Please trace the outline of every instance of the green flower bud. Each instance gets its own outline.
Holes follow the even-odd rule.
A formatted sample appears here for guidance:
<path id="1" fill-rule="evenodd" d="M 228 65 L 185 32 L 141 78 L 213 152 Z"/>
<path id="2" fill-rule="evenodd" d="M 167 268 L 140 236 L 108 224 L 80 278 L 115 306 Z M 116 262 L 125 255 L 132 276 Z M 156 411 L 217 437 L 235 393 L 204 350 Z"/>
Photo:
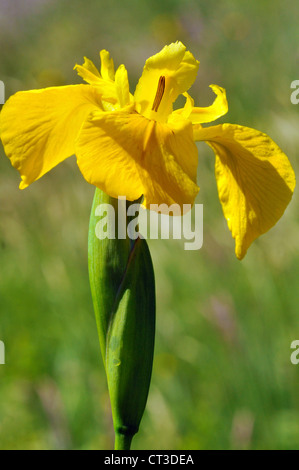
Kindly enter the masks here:
<path id="1" fill-rule="evenodd" d="M 155 290 L 154 273 L 151 258 L 146 240 L 138 238 L 133 242 L 127 238 L 123 239 L 118 239 L 120 227 L 115 230 L 117 223 L 111 220 L 106 229 L 115 231 L 116 239 L 106 238 L 101 240 L 96 237 L 96 222 L 95 211 L 97 206 L 103 202 L 112 204 L 117 220 L 119 216 L 117 200 L 110 198 L 97 190 L 95 196 L 91 217 L 89 239 L 89 258 L 90 280 L 102 354 L 106 372 L 116 438 L 115 449 L 126 449 L 130 448 L 131 439 L 138 429 L 146 404 L 150 383 L 154 348 L 155 326 Z M 127 225 L 126 217 L 122 213 L 120 219 Z M 121 231 L 123 236 L 124 231 L 122 226 Z"/>
<path id="2" fill-rule="evenodd" d="M 126 236 L 120 239 L 118 231 L 118 223 L 110 217 L 108 220 L 106 228 L 107 232 L 107 237 L 103 239 L 99 239 L 97 235 L 97 226 L 99 219 L 97 212 L 97 208 L 108 204 L 114 211 L 115 217 L 120 220 L 121 225 L 126 225 L 126 212 L 124 207 L 123 213 L 119 214 L 118 201 L 110 197 L 98 189 L 96 189 L 92 207 L 89 227 L 88 248 L 88 260 L 90 284 L 99 337 L 101 351 L 104 363 L 106 354 L 106 337 L 115 301 L 127 264 L 131 249 L 130 241 Z"/>

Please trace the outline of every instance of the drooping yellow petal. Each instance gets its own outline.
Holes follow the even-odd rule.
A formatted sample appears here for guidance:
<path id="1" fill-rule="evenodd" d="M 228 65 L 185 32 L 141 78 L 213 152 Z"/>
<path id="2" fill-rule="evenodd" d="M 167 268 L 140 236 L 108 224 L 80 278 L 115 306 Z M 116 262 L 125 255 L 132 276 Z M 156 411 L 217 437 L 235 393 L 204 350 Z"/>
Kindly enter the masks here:
<path id="1" fill-rule="evenodd" d="M 23 189 L 46 173 L 66 158 L 74 154 L 75 150 L 74 143 L 81 127 L 88 114 L 93 110 L 101 107 L 101 100 L 95 89 L 88 85 L 73 85 L 71 86 L 55 87 L 39 90 L 20 92 L 11 97 L 4 106 L 0 114 L 0 135 L 6 154 L 10 159 L 12 164 L 20 173 L 22 180 L 19 188 Z"/>
<path id="2" fill-rule="evenodd" d="M 137 103 L 137 112 L 148 118 L 166 123 L 168 115 L 172 112 L 172 104 L 180 94 L 186 92 L 194 82 L 197 74 L 199 63 L 180 41 L 164 47 L 161 51 L 147 60 L 144 67 L 142 75 L 137 85 L 134 97 Z M 161 98 L 158 109 L 153 109 L 153 107 L 159 86 L 160 78 L 164 76 L 165 84 L 165 89 Z"/>
<path id="3" fill-rule="evenodd" d="M 82 128 L 76 147 L 76 154 L 79 167 L 86 180 L 104 191 L 113 197 L 125 196 L 130 200 L 136 200 L 144 193 L 147 208 L 152 204 L 192 204 L 198 191 L 196 184 L 197 150 L 193 140 L 192 128 L 188 122 L 183 125 L 175 124 L 171 127 L 165 124 L 157 123 L 131 112 L 133 108 L 129 106 L 125 109 L 111 113 L 93 112 Z"/>
<path id="4" fill-rule="evenodd" d="M 295 186 L 295 177 L 294 172 L 288 159 L 282 151 L 267 135 L 256 130 L 241 126 L 229 124 L 225 124 L 206 128 L 198 128 L 194 125 L 194 136 L 195 140 L 207 142 L 215 152 L 216 158 L 215 170 L 219 197 L 228 226 L 236 243 L 235 249 L 237 258 L 242 259 L 251 243 L 260 235 L 268 231 L 281 217 L 291 199 Z"/>
<path id="5" fill-rule="evenodd" d="M 134 156 L 138 149 L 138 144 L 126 127 L 130 125 L 130 118 L 129 111 L 133 109 L 129 106 L 129 110 L 116 111 L 112 113 L 95 112 L 91 114 L 81 130 L 80 134 L 76 143 L 76 150 L 77 162 L 82 174 L 88 182 L 98 187 L 112 197 L 126 196 L 128 200 L 137 200 L 142 194 L 143 188 L 138 173 Z"/>
<path id="6" fill-rule="evenodd" d="M 185 213 L 184 205 L 193 205 L 194 201 L 199 189 L 196 183 L 197 175 L 198 151 L 193 139 L 193 134 L 192 127 L 188 121 L 184 120 L 174 120 L 170 123 L 166 124 L 157 122 L 153 124 L 153 129 L 150 136 L 147 141 L 147 145 L 143 162 L 140 166 L 140 173 L 144 186 L 144 200 L 143 205 L 150 209 L 151 204 L 158 204 L 160 205 L 164 203 L 168 205 L 177 204 L 179 207 L 175 215 L 179 215 Z"/>
<path id="7" fill-rule="evenodd" d="M 217 96 L 212 105 L 207 107 L 190 107 L 190 103 L 191 103 L 189 95 L 187 96 L 187 100 L 184 108 L 179 109 L 173 112 L 178 114 L 182 114 L 185 118 L 190 120 L 193 124 L 200 123 L 206 123 L 214 121 L 222 116 L 227 113 L 228 109 L 228 105 L 226 97 L 226 93 L 224 89 L 216 85 L 209 85 Z"/>

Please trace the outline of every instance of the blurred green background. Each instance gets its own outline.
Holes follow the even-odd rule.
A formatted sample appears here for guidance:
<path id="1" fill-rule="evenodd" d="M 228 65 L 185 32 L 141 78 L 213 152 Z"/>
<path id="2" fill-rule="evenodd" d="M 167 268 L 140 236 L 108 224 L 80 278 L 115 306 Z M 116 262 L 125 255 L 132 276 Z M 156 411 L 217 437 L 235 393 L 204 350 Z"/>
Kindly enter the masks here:
<path id="1" fill-rule="evenodd" d="M 204 204 L 204 244 L 200 251 L 184 251 L 183 242 L 156 240 L 149 241 L 155 268 L 157 288 L 157 333 L 152 386 L 141 428 L 133 443 L 135 449 L 299 449 L 299 367 L 290 363 L 290 343 L 299 337 L 299 242 L 298 191 L 283 217 L 273 229 L 255 242 L 242 262 L 235 258 L 234 245 L 222 214 L 213 171 L 214 156 L 203 142 L 199 147 L 198 181 L 201 188 L 197 202 Z M 100 354 L 89 286 L 87 264 L 87 238 L 89 215 L 94 189 L 83 180 L 73 157 L 24 191 L 18 190 L 19 176 L 6 158 L 1 147 L 0 174 L 0 338 L 6 345 L 6 365 L 0 365 L 0 449 L 112 449 L 113 436 L 106 382 Z M 299 139 L 298 124 L 299 107 L 290 103 L 290 83 L 299 77 L 298 9 L 295 0 L 223 1 L 167 0 L 88 0 L 0 0 L 0 78 L 6 85 L 6 98 L 19 90 L 81 82 L 72 68 L 86 56 L 99 65 L 98 51 L 103 48 L 110 51 L 117 66 L 123 62 L 128 69 L 132 93 L 142 70 L 145 60 L 171 41 L 181 40 L 201 62 L 198 78 L 190 91 L 197 105 L 209 105 L 214 98 L 208 84 L 215 83 L 227 89 L 229 112 L 221 121 L 247 125 L 266 132 L 284 149 L 296 171 Z"/>

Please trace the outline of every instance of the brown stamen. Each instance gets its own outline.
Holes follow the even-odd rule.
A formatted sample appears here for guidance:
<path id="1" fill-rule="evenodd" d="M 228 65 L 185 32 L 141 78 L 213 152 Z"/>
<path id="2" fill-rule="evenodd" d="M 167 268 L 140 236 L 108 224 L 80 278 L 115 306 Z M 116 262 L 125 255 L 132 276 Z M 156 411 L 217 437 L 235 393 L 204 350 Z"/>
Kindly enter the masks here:
<path id="1" fill-rule="evenodd" d="M 153 103 L 152 110 L 153 111 L 157 112 L 163 96 L 164 95 L 165 87 L 165 76 L 160 76 L 157 89 L 156 95 Z"/>

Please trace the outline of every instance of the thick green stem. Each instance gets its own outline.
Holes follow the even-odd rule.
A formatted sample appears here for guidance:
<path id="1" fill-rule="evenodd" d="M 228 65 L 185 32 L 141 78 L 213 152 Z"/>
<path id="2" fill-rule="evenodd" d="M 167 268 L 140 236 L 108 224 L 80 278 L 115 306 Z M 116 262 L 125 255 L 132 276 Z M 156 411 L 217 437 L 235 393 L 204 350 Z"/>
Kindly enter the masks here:
<path id="1" fill-rule="evenodd" d="M 132 434 L 130 435 L 125 434 L 116 432 L 115 435 L 115 450 L 130 450 L 132 440 L 133 436 Z"/>

